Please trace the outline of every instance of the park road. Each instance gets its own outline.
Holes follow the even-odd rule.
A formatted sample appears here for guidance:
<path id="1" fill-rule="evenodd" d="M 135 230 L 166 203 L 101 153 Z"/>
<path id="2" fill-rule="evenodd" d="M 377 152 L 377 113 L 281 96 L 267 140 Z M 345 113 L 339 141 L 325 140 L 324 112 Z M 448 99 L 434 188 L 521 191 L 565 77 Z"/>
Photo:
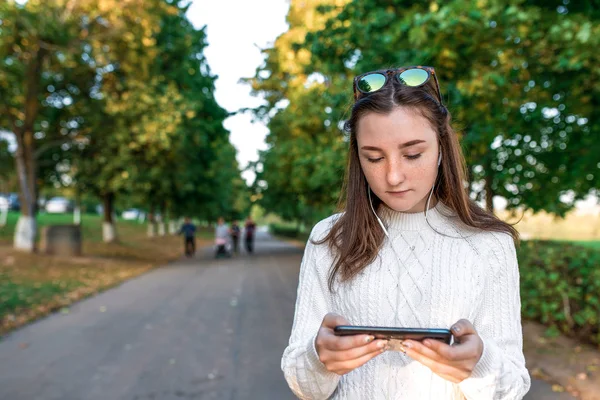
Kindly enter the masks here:
<path id="1" fill-rule="evenodd" d="M 295 398 L 288 388 L 280 368 L 280 357 L 287 343 L 292 323 L 299 267 L 303 250 L 271 238 L 264 232 L 258 232 L 255 255 L 242 254 L 230 259 L 212 259 L 212 249 L 204 249 L 192 259 L 184 259 L 128 281 L 117 287 L 71 306 L 69 313 L 55 314 L 12 333 L 0 341 L 0 400 L 180 400 L 184 399 L 253 400 L 282 400 Z M 566 395 L 554 394 L 544 382 L 537 382 L 527 399 L 569 399 Z"/>

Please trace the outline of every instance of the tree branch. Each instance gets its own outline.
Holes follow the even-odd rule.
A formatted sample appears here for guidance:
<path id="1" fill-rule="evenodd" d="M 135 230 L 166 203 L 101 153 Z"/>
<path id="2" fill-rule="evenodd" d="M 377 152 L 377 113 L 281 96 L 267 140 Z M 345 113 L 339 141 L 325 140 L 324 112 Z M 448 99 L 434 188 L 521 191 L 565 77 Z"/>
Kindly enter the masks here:
<path id="1" fill-rule="evenodd" d="M 64 140 L 58 140 L 52 141 L 45 143 L 38 148 L 34 153 L 34 159 L 38 159 L 40 155 L 41 155 L 49 149 L 56 146 L 61 145 L 67 141 L 63 139 Z"/>

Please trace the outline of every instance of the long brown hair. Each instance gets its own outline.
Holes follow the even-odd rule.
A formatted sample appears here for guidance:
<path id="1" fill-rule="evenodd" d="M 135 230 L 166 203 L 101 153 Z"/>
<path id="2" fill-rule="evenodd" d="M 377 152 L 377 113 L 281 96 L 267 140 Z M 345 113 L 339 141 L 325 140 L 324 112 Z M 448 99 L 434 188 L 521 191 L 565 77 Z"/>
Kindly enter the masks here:
<path id="1" fill-rule="evenodd" d="M 465 185 L 466 179 L 466 165 L 457 136 L 451 125 L 451 116 L 447 108 L 438 101 L 431 80 L 424 85 L 416 88 L 403 85 L 392 78 L 383 88 L 376 92 L 360 96 L 352 107 L 350 119 L 345 123 L 345 129 L 349 136 L 349 154 L 345 178 L 340 201 L 340 208 L 343 212 L 323 239 L 314 243 L 318 244 L 327 243 L 335 256 L 335 261 L 330 271 L 329 280 L 329 287 L 332 291 L 336 274 L 340 274 L 342 281 L 350 280 L 368 265 L 374 261 L 384 240 L 384 233 L 370 209 L 367 182 L 359 161 L 357 138 L 357 129 L 360 118 L 368 113 L 388 114 L 400 106 L 412 109 L 427 119 L 436 132 L 440 147 L 443 155 L 434 191 L 436 198 L 456 213 L 464 225 L 483 230 L 509 233 L 517 244 L 520 236 L 513 226 L 500 220 L 493 214 L 483 209 L 470 199 Z M 376 210 L 382 202 L 373 192 L 373 206 Z"/>

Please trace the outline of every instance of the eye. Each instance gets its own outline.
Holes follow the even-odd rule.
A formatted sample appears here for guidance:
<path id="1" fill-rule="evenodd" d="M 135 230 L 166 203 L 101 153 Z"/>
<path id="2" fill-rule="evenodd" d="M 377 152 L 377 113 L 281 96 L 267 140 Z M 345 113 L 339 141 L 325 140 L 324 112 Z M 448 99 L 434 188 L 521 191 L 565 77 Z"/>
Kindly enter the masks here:
<path id="1" fill-rule="evenodd" d="M 420 152 L 419 154 L 411 155 L 406 155 L 405 157 L 410 160 L 414 160 L 420 158 L 421 156 Z"/>
<path id="2" fill-rule="evenodd" d="M 367 158 L 368 161 L 372 163 L 376 163 L 383 159 L 383 157 L 379 157 L 381 158 L 374 158 L 376 159 L 371 158 Z"/>

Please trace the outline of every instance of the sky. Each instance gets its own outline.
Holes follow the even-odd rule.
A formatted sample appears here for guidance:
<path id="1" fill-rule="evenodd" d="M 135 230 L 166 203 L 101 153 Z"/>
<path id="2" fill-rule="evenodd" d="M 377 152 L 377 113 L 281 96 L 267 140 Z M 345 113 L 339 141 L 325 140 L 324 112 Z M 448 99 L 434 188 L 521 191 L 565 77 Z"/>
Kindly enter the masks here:
<path id="1" fill-rule="evenodd" d="M 247 107 L 255 107 L 262 104 L 262 99 L 250 95 L 250 86 L 239 82 L 241 78 L 254 76 L 257 67 L 262 65 L 264 58 L 260 50 L 271 46 L 277 37 L 287 30 L 286 16 L 289 8 L 289 1 L 283 0 L 193 0 L 187 16 L 197 29 L 206 25 L 208 47 L 204 50 L 212 73 L 217 75 L 215 98 L 220 106 L 231 112 Z M 249 161 L 257 161 L 258 151 L 266 149 L 265 140 L 268 131 L 264 124 L 251 122 L 252 118 L 248 112 L 230 117 L 225 121 L 225 128 L 230 131 L 230 141 L 238 149 L 237 158 L 241 168 L 245 167 Z M 249 184 L 254 180 L 254 174 L 246 170 L 243 175 Z"/>

